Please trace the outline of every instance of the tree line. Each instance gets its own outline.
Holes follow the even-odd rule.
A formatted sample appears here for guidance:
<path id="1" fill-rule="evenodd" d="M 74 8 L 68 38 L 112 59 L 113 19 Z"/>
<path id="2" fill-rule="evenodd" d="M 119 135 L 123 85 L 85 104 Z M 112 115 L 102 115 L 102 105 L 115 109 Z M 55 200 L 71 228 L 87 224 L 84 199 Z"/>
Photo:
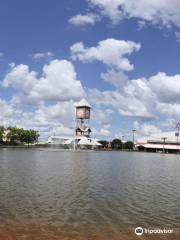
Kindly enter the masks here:
<path id="1" fill-rule="evenodd" d="M 0 144 L 3 145 L 15 145 L 28 144 L 26 145 L 32 144 L 38 141 L 39 135 L 37 131 L 30 129 L 31 130 L 26 130 L 22 128 L 15 127 L 11 127 L 5 128 L 4 126 L 0 126 Z"/>
<path id="2" fill-rule="evenodd" d="M 110 141 L 103 140 L 97 141 L 102 144 L 103 148 L 111 148 L 115 150 L 133 150 L 134 145 L 132 141 L 129 141 L 123 142 L 119 139 L 116 138 L 109 142 Z"/>

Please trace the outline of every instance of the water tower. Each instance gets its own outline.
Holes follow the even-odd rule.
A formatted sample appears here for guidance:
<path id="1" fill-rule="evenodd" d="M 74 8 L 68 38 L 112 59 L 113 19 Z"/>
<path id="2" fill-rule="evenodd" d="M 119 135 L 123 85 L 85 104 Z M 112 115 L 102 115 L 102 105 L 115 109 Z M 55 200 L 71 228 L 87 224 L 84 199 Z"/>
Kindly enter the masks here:
<path id="1" fill-rule="evenodd" d="M 90 138 L 91 128 L 90 130 L 89 123 L 90 119 L 91 107 L 88 102 L 84 99 L 82 99 L 76 106 L 76 129 L 75 131 L 76 139 L 79 140 L 82 138 L 87 137 L 85 138 Z"/>

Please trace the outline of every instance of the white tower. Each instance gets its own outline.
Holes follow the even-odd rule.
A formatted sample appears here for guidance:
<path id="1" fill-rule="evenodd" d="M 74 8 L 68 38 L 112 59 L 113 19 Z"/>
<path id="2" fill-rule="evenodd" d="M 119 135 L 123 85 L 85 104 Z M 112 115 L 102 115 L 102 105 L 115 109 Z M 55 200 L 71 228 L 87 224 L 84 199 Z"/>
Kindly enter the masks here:
<path id="1" fill-rule="evenodd" d="M 76 117 L 75 115 L 76 120 L 75 133 L 74 145 L 74 149 L 76 149 L 76 147 L 81 140 L 81 142 L 83 141 L 87 142 L 89 144 L 90 135 L 91 131 L 89 124 L 91 111 L 91 107 L 88 102 L 84 99 L 82 99 L 76 106 Z"/>
<path id="2" fill-rule="evenodd" d="M 76 137 L 78 138 L 85 137 L 89 138 L 90 136 L 91 130 L 89 126 L 90 116 L 91 107 L 88 102 L 84 99 L 82 99 L 76 106 Z"/>

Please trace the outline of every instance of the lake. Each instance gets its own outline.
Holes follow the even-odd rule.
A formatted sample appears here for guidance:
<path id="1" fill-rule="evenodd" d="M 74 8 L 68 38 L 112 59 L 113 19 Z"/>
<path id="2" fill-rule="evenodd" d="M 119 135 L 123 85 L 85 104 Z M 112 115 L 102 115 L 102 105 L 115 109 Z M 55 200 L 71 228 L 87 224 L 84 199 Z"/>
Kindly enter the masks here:
<path id="1" fill-rule="evenodd" d="M 52 240 L 56 239 L 69 240 L 96 240 L 163 239 L 180 239 L 180 156 L 176 155 L 132 152 L 121 152 L 63 151 L 51 148 L 37 149 L 32 148 L 26 149 L 11 148 L 7 149 L 0 149 L 0 239 L 5 240 L 42 240 Z M 167 229 L 173 229 L 173 234 L 144 234 L 140 237 L 134 234 L 134 228 L 139 227 L 150 229 L 154 228 Z"/>

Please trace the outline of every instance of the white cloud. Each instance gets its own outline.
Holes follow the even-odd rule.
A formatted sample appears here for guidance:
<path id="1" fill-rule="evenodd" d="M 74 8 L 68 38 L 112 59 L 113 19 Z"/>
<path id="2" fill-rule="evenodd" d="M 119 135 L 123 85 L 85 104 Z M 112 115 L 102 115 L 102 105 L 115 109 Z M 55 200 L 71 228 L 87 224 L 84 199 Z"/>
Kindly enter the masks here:
<path id="1" fill-rule="evenodd" d="M 70 47 L 71 53 L 72 53 L 72 57 L 74 60 L 77 59 L 83 62 L 88 62 L 99 61 L 111 67 L 114 67 L 120 70 L 127 71 L 133 70 L 135 68 L 134 67 L 125 56 L 125 55 L 129 55 L 133 52 L 135 51 L 139 51 L 141 46 L 139 43 L 137 43 L 130 41 L 117 40 L 112 38 L 111 38 L 104 40 L 100 41 L 96 47 L 85 47 L 83 43 L 81 42 L 76 43 Z"/>
<path id="2" fill-rule="evenodd" d="M 128 76 L 123 73 L 122 71 L 118 71 L 114 69 L 110 69 L 105 73 L 101 73 L 101 79 L 105 80 L 104 81 L 109 83 L 113 85 L 118 89 L 125 85 L 126 84 L 128 80 Z"/>
<path id="3" fill-rule="evenodd" d="M 107 137 L 111 135 L 111 133 L 110 129 L 105 128 L 101 128 L 99 132 L 100 135 L 102 136 L 106 136 Z"/>
<path id="4" fill-rule="evenodd" d="M 12 65 L 12 66 L 10 70 L 5 77 L 3 81 L 3 85 L 6 87 L 11 86 L 17 90 L 21 90 L 26 93 L 30 93 L 29 92 L 34 86 L 37 82 L 37 74 L 35 71 L 31 71 L 29 70 L 29 66 L 21 64 L 17 66 Z"/>
<path id="5" fill-rule="evenodd" d="M 40 131 L 41 137 L 46 137 L 52 134 L 61 135 L 69 135 L 73 136 L 74 120 L 74 106 L 75 102 L 80 100 L 84 95 L 85 93 L 80 81 L 77 77 L 74 67 L 71 62 L 64 60 L 53 60 L 43 66 L 42 75 L 40 75 L 36 72 L 30 70 L 29 66 L 22 64 L 19 65 L 11 64 L 8 72 L 4 78 L 2 84 L 6 88 L 10 87 L 14 89 L 12 99 L 8 102 L 0 99 L 0 123 L 8 127 L 8 125 L 34 129 Z M 31 108 L 27 107 L 27 104 L 33 104 Z"/>
<path id="6" fill-rule="evenodd" d="M 97 9 L 97 7 L 99 8 L 101 15 L 104 15 L 110 18 L 113 23 L 117 23 L 119 21 L 124 18 L 135 18 L 143 20 L 155 25 L 159 24 L 168 27 L 172 26 L 170 25 L 180 26 L 180 1 L 178 0 L 148 0 L 150 1 L 140 0 L 88 0 L 89 3 Z"/>
<path id="7" fill-rule="evenodd" d="M 133 126 L 136 131 L 135 135 L 136 134 L 139 137 L 148 136 L 154 134 L 160 133 L 163 131 L 156 126 L 152 124 L 145 123 L 141 123 L 137 121 L 136 120 L 133 124 Z"/>
<path id="8" fill-rule="evenodd" d="M 0 100 L 0 120 L 1 122 L 5 120 L 4 119 L 11 117 L 13 113 L 13 109 L 12 106 L 9 105 L 5 100 L 1 99 Z"/>
<path id="9" fill-rule="evenodd" d="M 85 15 L 79 14 L 77 15 L 72 17 L 72 18 L 69 19 L 69 23 L 73 25 L 80 26 L 84 26 L 89 24 L 90 25 L 94 25 L 99 19 L 99 17 L 95 14 L 90 13 Z"/>
<path id="10" fill-rule="evenodd" d="M 98 129 L 95 133 L 99 136 L 106 136 L 108 137 L 112 135 L 113 117 L 115 113 L 125 116 L 148 121 L 158 119 L 162 122 L 162 119 L 175 119 L 179 120 L 180 110 L 180 75 L 169 76 L 165 73 L 160 72 L 155 75 L 148 78 L 141 78 L 130 80 L 123 72 L 132 70 L 133 66 L 124 55 L 129 54 L 140 49 L 140 44 L 132 42 L 112 39 L 101 40 L 96 47 L 85 47 L 83 43 L 77 43 L 71 47 L 72 55 L 74 59 L 78 59 L 83 62 L 91 62 L 97 60 L 107 65 L 107 72 L 101 74 L 101 78 L 114 86 L 114 90 L 103 91 L 96 89 L 87 89 L 87 94 L 86 96 L 93 106 L 92 119 Z M 43 136 L 54 133 L 62 135 L 72 135 L 74 124 L 74 103 L 84 96 L 85 92 L 80 80 L 77 79 L 77 75 L 73 65 L 70 61 L 57 59 L 51 61 L 43 66 L 41 75 L 35 71 L 30 70 L 29 66 L 22 64 L 18 65 L 10 64 L 10 68 L 2 83 L 5 88 L 10 87 L 14 89 L 14 93 L 10 103 L 0 99 L 0 118 L 1 124 L 8 125 L 15 125 L 40 130 Z M 151 124 L 144 123 L 140 126 L 136 126 L 137 130 L 149 134 L 149 132 L 157 132 L 159 128 Z M 33 108 L 29 111 L 24 110 L 24 106 L 29 103 L 33 104 Z M 126 65 L 121 63 L 125 61 Z"/>
<path id="11" fill-rule="evenodd" d="M 124 116 L 135 117 L 148 120 L 153 119 L 159 119 L 163 117 L 174 118 L 178 119 L 180 114 L 180 104 L 176 101 L 180 101 L 180 75 L 168 76 L 164 73 L 159 73 L 149 78 L 141 78 L 133 80 L 127 79 L 121 83 L 121 75 L 115 79 L 113 74 L 107 74 L 108 82 L 110 82 L 114 85 L 116 85 L 116 89 L 109 91 L 101 91 L 96 89 L 92 90 L 89 90 L 89 95 L 93 102 L 99 105 L 108 107 L 111 106 Z"/>
<path id="12" fill-rule="evenodd" d="M 92 110 L 92 120 L 94 120 L 100 124 L 101 126 L 105 126 L 106 124 L 106 126 L 110 124 L 112 120 L 112 115 L 114 112 L 112 109 L 108 108 L 103 109 L 99 108 L 94 109 L 96 110 Z"/>
<path id="13" fill-rule="evenodd" d="M 180 32 L 175 32 L 175 35 L 177 42 L 180 42 Z"/>
<path id="14" fill-rule="evenodd" d="M 171 103 L 157 102 L 157 111 L 161 112 L 161 113 L 169 118 L 169 117 L 177 119 L 177 121 L 179 121 L 180 111 L 180 104 L 178 103 Z"/>
<path id="15" fill-rule="evenodd" d="M 169 76 L 165 73 L 161 72 L 156 75 L 151 77 L 149 80 L 149 86 L 154 93 L 155 93 L 157 97 L 160 101 L 169 103 L 173 102 L 175 103 L 178 101 L 180 101 L 180 75 Z"/>
<path id="16" fill-rule="evenodd" d="M 136 117 L 141 118 L 146 120 L 156 118 L 154 111 L 154 109 L 152 109 L 152 103 L 151 103 L 147 100 L 142 100 L 140 95 L 138 99 L 138 97 L 126 94 L 123 90 L 122 88 L 122 91 L 114 90 L 116 91 L 106 91 L 102 92 L 96 89 L 92 89 L 94 90 L 89 90 L 89 96 L 92 100 L 94 103 L 104 106 L 113 106 L 113 108 L 117 110 L 121 115 L 131 117 Z"/>
<path id="17" fill-rule="evenodd" d="M 71 62 L 64 60 L 53 60 L 48 64 L 44 65 L 42 72 L 42 76 L 38 79 L 38 73 L 34 71 L 30 71 L 29 66 L 21 64 L 17 66 L 13 66 L 4 78 L 3 83 L 4 86 L 7 87 L 11 86 L 16 90 L 17 94 L 13 98 L 16 103 L 24 101 L 26 102 L 33 103 L 37 104 L 41 102 L 50 100 L 53 101 L 63 101 L 67 100 L 72 99 L 76 100 L 82 98 L 84 95 L 84 90 L 80 82 L 77 78 L 75 70 Z"/>
<path id="18" fill-rule="evenodd" d="M 101 14 L 107 16 L 111 19 L 113 23 L 117 23 L 119 21 L 123 18 L 123 14 L 122 11 L 119 10 L 120 5 L 120 1 L 118 0 L 88 0 L 89 3 L 91 3 L 91 6 L 97 7 L 101 10 Z"/>
<path id="19" fill-rule="evenodd" d="M 14 126 L 17 119 L 20 119 L 22 115 L 22 110 L 19 109 L 15 107 L 9 102 L 3 99 L 0 99 L 0 125 L 6 126 L 6 127 L 10 126 Z"/>
<path id="20" fill-rule="evenodd" d="M 30 55 L 32 58 L 36 60 L 43 59 L 51 60 L 53 58 L 54 54 L 52 52 L 48 51 L 49 52 L 35 53 Z"/>
<path id="21" fill-rule="evenodd" d="M 111 125 L 109 124 L 104 124 L 106 125 L 102 125 L 99 129 L 93 128 L 92 127 L 92 131 L 93 135 L 94 135 L 100 139 L 106 137 L 106 139 L 110 137 L 112 137 L 111 129 Z"/>
<path id="22" fill-rule="evenodd" d="M 139 20 L 138 23 L 138 29 L 139 31 L 146 27 L 147 23 L 146 25 L 146 21 L 142 20 Z"/>
<path id="23" fill-rule="evenodd" d="M 32 111 L 27 111 L 21 108 L 21 106 L 15 106 L 8 102 L 4 100 L 0 99 L 0 125 L 9 126 L 13 126 L 22 127 L 28 129 L 33 129 L 39 131 L 41 135 L 41 138 L 43 138 L 53 134 L 64 136 L 65 135 L 69 135 L 73 136 L 74 120 L 74 105 L 75 103 L 71 101 L 59 102 L 55 104 L 47 105 L 42 105 L 38 106 Z"/>

